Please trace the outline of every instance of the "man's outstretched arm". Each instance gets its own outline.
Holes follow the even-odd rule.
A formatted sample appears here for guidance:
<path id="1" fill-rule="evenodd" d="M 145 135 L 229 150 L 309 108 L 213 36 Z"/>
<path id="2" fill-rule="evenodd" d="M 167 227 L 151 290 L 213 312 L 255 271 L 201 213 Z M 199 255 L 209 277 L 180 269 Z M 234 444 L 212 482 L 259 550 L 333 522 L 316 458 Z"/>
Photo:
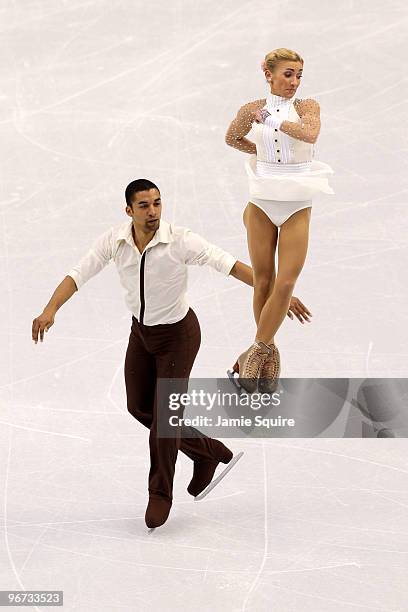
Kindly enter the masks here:
<path id="1" fill-rule="evenodd" d="M 287 315 L 291 320 L 295 316 L 301 323 L 310 322 L 310 318 L 312 314 L 308 309 L 296 296 L 292 296 L 290 302 Z M 253 286 L 253 269 L 241 261 L 237 260 L 231 269 L 229 274 L 248 285 Z M 274 271 L 271 281 L 273 282 L 275 277 L 275 273 Z"/>
<path id="2" fill-rule="evenodd" d="M 200 236 L 186 229 L 184 236 L 184 263 L 192 265 L 211 265 L 214 269 L 227 275 L 230 275 L 250 286 L 253 286 L 253 271 L 251 267 L 238 260 L 230 254 L 210 243 Z M 289 306 L 287 316 L 292 319 L 295 317 L 302 323 L 310 321 L 309 317 L 312 315 L 306 306 L 296 297 L 292 296 Z M 274 282 L 274 275 L 270 280 Z"/>
<path id="3" fill-rule="evenodd" d="M 77 291 L 77 287 L 74 281 L 70 276 L 66 276 L 62 282 L 58 286 L 55 290 L 51 298 L 41 314 L 33 320 L 32 327 L 32 339 L 37 345 L 38 339 L 38 335 L 40 335 L 40 341 L 43 342 L 44 332 L 48 330 L 54 323 L 55 314 L 60 307 Z"/>
<path id="4" fill-rule="evenodd" d="M 90 250 L 86 253 L 75 267 L 70 270 L 68 274 L 55 290 L 51 298 L 41 314 L 32 321 L 32 339 L 37 344 L 39 334 L 41 343 L 43 342 L 44 334 L 53 325 L 56 312 L 77 291 L 91 278 L 103 269 L 110 261 L 112 257 L 112 227 L 97 239 L 93 244 Z"/>
<path id="5" fill-rule="evenodd" d="M 249 266 L 241 261 L 237 260 L 231 269 L 229 273 L 232 276 L 250 286 L 253 286 L 253 269 Z"/>

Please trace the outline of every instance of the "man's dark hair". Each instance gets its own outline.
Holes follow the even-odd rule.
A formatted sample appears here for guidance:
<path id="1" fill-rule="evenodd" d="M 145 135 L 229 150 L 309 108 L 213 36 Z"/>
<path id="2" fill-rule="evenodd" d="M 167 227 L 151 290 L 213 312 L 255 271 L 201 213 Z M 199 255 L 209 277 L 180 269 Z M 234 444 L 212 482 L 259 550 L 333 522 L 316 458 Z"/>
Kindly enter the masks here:
<path id="1" fill-rule="evenodd" d="M 152 189 L 156 189 L 160 192 L 158 188 L 154 183 L 147 179 L 138 179 L 131 182 L 126 188 L 125 193 L 125 197 L 127 205 L 131 207 L 132 205 L 132 201 L 134 194 L 140 191 L 148 190 Z"/>

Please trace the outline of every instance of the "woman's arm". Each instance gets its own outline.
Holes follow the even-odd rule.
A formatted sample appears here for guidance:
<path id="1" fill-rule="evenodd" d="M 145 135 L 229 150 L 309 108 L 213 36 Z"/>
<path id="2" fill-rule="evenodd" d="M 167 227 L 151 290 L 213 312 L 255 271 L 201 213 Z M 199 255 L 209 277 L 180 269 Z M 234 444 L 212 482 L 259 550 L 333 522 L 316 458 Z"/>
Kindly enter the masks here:
<path id="1" fill-rule="evenodd" d="M 300 101 L 302 102 L 296 108 L 301 118 L 301 124 L 285 120 L 281 124 L 279 129 L 290 136 L 299 140 L 310 143 L 315 143 L 319 134 L 321 125 L 320 118 L 320 107 L 317 101 L 310 99 Z"/>
<path id="2" fill-rule="evenodd" d="M 225 138 L 225 142 L 229 145 L 241 151 L 252 154 L 256 154 L 256 144 L 244 137 L 251 129 L 255 117 L 255 113 L 258 108 L 261 101 L 255 101 L 243 105 L 239 110 L 235 119 L 233 120 L 228 128 Z"/>

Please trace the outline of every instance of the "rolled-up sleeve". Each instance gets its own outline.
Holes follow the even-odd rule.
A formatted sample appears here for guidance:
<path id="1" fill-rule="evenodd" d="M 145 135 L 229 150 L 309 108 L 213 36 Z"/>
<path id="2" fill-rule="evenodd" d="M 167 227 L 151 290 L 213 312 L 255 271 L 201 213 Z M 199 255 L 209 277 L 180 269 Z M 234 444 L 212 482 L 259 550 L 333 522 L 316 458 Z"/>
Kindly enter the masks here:
<path id="1" fill-rule="evenodd" d="M 113 228 L 111 228 L 96 239 L 89 250 L 71 270 L 66 274 L 74 280 L 78 290 L 91 278 L 101 271 L 104 267 L 108 265 L 112 258 L 113 254 Z"/>
<path id="2" fill-rule="evenodd" d="M 182 243 L 182 249 L 184 262 L 189 265 L 209 265 L 219 272 L 228 275 L 237 260 L 234 256 L 213 244 L 209 242 L 199 235 L 185 228 Z"/>

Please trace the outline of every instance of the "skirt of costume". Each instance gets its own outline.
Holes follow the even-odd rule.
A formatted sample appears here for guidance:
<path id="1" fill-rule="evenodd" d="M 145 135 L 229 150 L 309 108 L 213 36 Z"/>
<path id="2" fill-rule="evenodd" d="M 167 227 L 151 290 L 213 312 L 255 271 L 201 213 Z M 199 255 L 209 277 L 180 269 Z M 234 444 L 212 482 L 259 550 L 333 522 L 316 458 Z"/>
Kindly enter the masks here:
<path id="1" fill-rule="evenodd" d="M 245 165 L 248 176 L 250 202 L 253 199 L 282 201 L 301 202 L 309 201 L 316 193 L 335 194 L 329 184 L 328 176 L 334 173 L 332 169 L 327 163 L 314 160 L 310 162 L 291 164 L 282 164 L 257 161 L 257 155 L 250 155 Z"/>

